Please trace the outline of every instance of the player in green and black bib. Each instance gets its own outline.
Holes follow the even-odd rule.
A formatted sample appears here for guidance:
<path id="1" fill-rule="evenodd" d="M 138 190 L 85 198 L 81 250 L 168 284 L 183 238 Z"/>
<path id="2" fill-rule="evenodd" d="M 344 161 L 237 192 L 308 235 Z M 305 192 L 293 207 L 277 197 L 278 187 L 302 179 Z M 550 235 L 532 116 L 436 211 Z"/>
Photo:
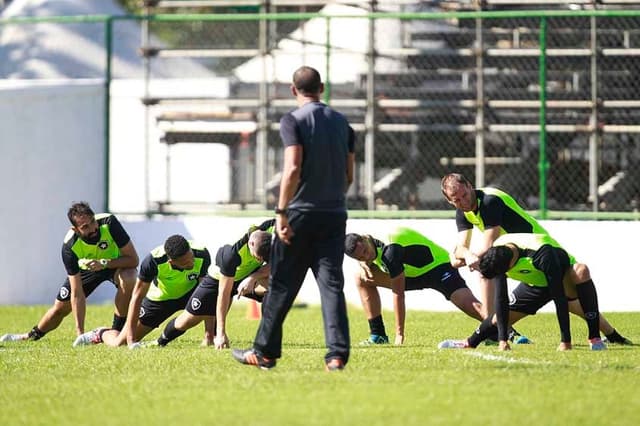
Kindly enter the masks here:
<path id="1" fill-rule="evenodd" d="M 418 232 L 402 226 L 389 235 L 387 244 L 368 235 L 347 234 L 345 242 L 345 254 L 359 261 L 361 269 L 355 279 L 365 313 L 369 322 L 370 336 L 364 343 L 369 344 L 389 343 L 383 322 L 380 297 L 377 286 L 392 289 L 394 306 L 396 330 L 395 344 L 403 344 L 405 335 L 405 291 L 431 288 L 437 291 L 468 315 L 481 321 L 481 304 L 474 296 L 457 270 L 451 266 L 448 251 Z"/>
<path id="2" fill-rule="evenodd" d="M 456 208 L 456 222 L 458 230 L 458 241 L 454 254 L 453 264 L 457 267 L 468 266 L 470 270 L 477 270 L 480 256 L 486 252 L 500 235 L 511 233 L 532 233 L 549 235 L 547 231 L 508 194 L 495 188 L 484 188 L 474 189 L 470 181 L 459 173 L 451 173 L 444 176 L 441 183 L 441 189 L 448 202 Z M 574 285 L 577 290 L 579 300 L 573 299 L 569 301 L 569 308 L 571 312 L 582 317 L 587 321 L 590 336 L 598 336 L 601 329 L 611 343 L 630 344 L 629 340 L 620 335 L 599 312 L 596 290 L 587 265 L 576 262 L 566 272 L 564 279 Z M 486 314 L 493 313 L 493 289 L 489 280 L 482 278 L 480 299 L 487 308 Z M 482 233 L 482 241 L 473 252 L 470 248 L 473 227 L 478 228 Z"/>
<path id="3" fill-rule="evenodd" d="M 510 325 L 528 315 L 533 315 L 550 301 L 554 300 L 560 331 L 561 341 L 557 349 L 562 351 L 572 349 L 567 294 L 575 297 L 576 291 L 575 285 L 563 281 L 565 274 L 575 262 L 574 258 L 570 255 L 554 240 L 546 234 L 515 233 L 502 235 L 494 243 L 481 257 L 478 268 L 486 278 L 495 280 L 497 292 L 496 315 L 483 321 L 478 329 L 465 341 L 444 341 L 438 346 L 442 348 L 454 348 L 475 347 L 489 336 L 495 334 L 497 328 L 500 348 L 504 350 L 510 349 L 504 331 Z M 521 282 L 511 294 L 510 301 L 507 293 L 507 277 Z M 606 350 L 606 345 L 598 339 L 590 343 L 592 350 Z"/>
<path id="4" fill-rule="evenodd" d="M 234 295 L 242 295 L 261 302 L 268 283 L 269 267 L 267 263 L 269 259 L 272 235 L 275 220 L 271 219 L 264 222 L 258 226 L 252 226 L 247 233 L 232 245 L 224 245 L 217 252 L 214 265 L 210 267 L 208 273 L 196 288 L 186 304 L 185 311 L 168 323 L 160 337 L 157 341 L 159 345 L 164 346 L 204 320 L 215 322 L 216 326 L 215 337 L 212 342 L 210 337 L 204 343 L 209 345 L 213 343 L 217 349 L 228 347 L 228 338 L 226 334 L 226 317 Z"/>
<path id="5" fill-rule="evenodd" d="M 77 339 L 73 346 L 99 343 L 103 342 L 110 346 L 119 346 L 126 343 L 132 346 L 176 312 L 183 309 L 194 289 L 204 276 L 211 263 L 209 251 L 204 247 L 186 239 L 181 235 L 172 235 L 161 245 L 152 250 L 142 261 L 128 312 L 128 319 L 122 333 L 112 329 L 100 328 L 84 334 Z M 208 333 L 214 334 L 210 323 Z"/>
<path id="6" fill-rule="evenodd" d="M 30 332 L 22 334 L 7 334 L 0 337 L 0 341 L 39 340 L 48 332 L 58 327 L 64 318 L 72 311 L 75 321 L 76 335 L 82 335 L 84 331 L 86 308 L 86 298 L 103 282 L 108 281 L 114 284 L 116 288 L 114 317 L 112 327 L 121 330 L 125 323 L 128 307 L 135 281 L 138 256 L 129 236 L 115 216 L 107 213 L 95 214 L 86 201 L 72 204 L 67 214 L 72 226 L 65 237 L 62 249 L 62 259 L 68 276 L 59 291 L 53 305 Z"/>

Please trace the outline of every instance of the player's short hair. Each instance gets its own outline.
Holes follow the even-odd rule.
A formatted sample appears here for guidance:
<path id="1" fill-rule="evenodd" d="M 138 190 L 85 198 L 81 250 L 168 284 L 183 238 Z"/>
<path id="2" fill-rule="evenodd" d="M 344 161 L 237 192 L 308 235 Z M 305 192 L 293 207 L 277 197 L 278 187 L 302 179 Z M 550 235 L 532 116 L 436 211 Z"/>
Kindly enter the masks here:
<path id="1" fill-rule="evenodd" d="M 175 259 L 184 255 L 190 251 L 191 249 L 190 245 L 186 238 L 181 235 L 176 234 L 171 236 L 167 238 L 164 244 L 164 248 L 165 252 L 170 259 Z"/>
<path id="2" fill-rule="evenodd" d="M 513 255 L 513 251 L 508 247 L 504 245 L 500 246 L 495 246 L 490 248 L 481 256 L 479 264 L 479 270 L 485 278 L 492 279 L 499 275 L 504 274 L 508 271 Z"/>
<path id="3" fill-rule="evenodd" d="M 448 186 L 452 183 L 456 183 L 467 186 L 465 185 L 473 186 L 471 182 L 461 173 L 449 173 L 444 176 L 441 180 L 441 191 L 445 197 L 448 199 L 447 195 L 445 191 Z"/>
<path id="4" fill-rule="evenodd" d="M 263 261 L 268 262 L 270 257 L 272 238 L 272 234 L 268 232 L 264 231 L 253 231 L 256 232 L 261 232 L 258 235 L 258 241 L 256 241 L 255 252 Z"/>
<path id="5" fill-rule="evenodd" d="M 293 83 L 296 89 L 303 94 L 308 95 L 313 95 L 319 93 L 321 89 L 321 76 L 317 70 L 308 66 L 302 66 L 295 71 L 293 75 Z"/>
<path id="6" fill-rule="evenodd" d="M 347 256 L 354 257 L 354 254 L 357 244 L 364 241 L 364 237 L 358 234 L 354 233 L 348 233 L 345 238 L 345 253 Z"/>
<path id="7" fill-rule="evenodd" d="M 76 202 L 72 204 L 68 211 L 67 215 L 69 220 L 72 225 L 76 226 L 75 218 L 79 216 L 95 216 L 95 214 L 87 202 L 82 201 L 80 202 Z"/>

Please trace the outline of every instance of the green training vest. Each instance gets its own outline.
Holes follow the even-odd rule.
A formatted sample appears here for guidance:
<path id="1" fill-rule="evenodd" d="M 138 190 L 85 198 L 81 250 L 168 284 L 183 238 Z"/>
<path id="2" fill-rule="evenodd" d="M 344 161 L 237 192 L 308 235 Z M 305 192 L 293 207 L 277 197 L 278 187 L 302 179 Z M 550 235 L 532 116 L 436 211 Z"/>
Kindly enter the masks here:
<path id="1" fill-rule="evenodd" d="M 257 269 L 263 265 L 263 262 L 259 261 L 251 255 L 247 238 L 247 241 L 238 251 L 241 261 L 236 270 L 234 277 L 234 282 L 243 280 L 251 274 Z M 218 265 L 212 264 L 209 269 L 209 275 L 219 281 L 223 276 L 220 271 Z M 256 226 L 252 226 L 249 231 L 249 235 L 259 227 Z M 267 232 L 273 233 L 273 226 L 265 230 Z"/>
<path id="2" fill-rule="evenodd" d="M 562 248 L 558 242 L 548 235 L 541 234 L 515 233 L 513 234 L 505 234 L 499 237 L 493 244 L 493 246 L 505 245 L 511 243 L 524 250 L 528 249 L 536 251 L 545 244 L 551 245 L 553 247 Z M 543 272 L 536 268 L 533 264 L 532 257 L 520 257 L 513 266 L 506 274 L 509 278 L 523 282 L 532 286 L 541 287 L 547 287 L 548 283 Z M 576 262 L 573 256 L 569 255 L 571 266 Z"/>
<path id="3" fill-rule="evenodd" d="M 541 234 L 549 234 L 534 218 L 521 208 L 511 196 L 500 190 L 493 188 L 480 188 L 485 194 L 497 196 L 504 202 L 507 207 L 513 211 L 527 222 L 532 225 L 532 233 Z M 480 215 L 480 206 L 481 200 L 478 199 L 478 213 L 472 211 L 464 213 L 465 218 L 473 225 L 477 227 L 482 231 L 485 231 L 485 226 L 481 216 Z M 500 226 L 500 235 L 504 234 L 507 232 Z"/>
<path id="4" fill-rule="evenodd" d="M 71 249 L 77 257 L 79 268 L 83 270 L 89 270 L 88 265 L 92 260 L 103 259 L 115 259 L 120 257 L 120 250 L 113 238 L 107 223 L 99 225 L 100 238 L 96 244 L 88 244 L 80 238 L 77 238 Z M 95 214 L 95 219 L 98 221 L 111 215 L 107 213 Z M 70 230 L 65 237 L 64 242 L 66 242 L 75 235 L 74 231 Z"/>
<path id="5" fill-rule="evenodd" d="M 389 244 L 393 243 L 405 247 L 417 245 L 428 247 L 431 252 L 434 259 L 430 264 L 418 267 L 407 264 L 403 264 L 405 277 L 409 278 L 421 276 L 436 267 L 444 263 L 449 263 L 449 255 L 447 251 L 423 235 L 418 232 L 408 228 L 400 227 L 388 236 Z M 389 273 L 382 259 L 382 255 L 383 247 L 376 247 L 377 254 L 376 259 L 372 262 L 385 273 Z"/>
<path id="6" fill-rule="evenodd" d="M 146 296 L 149 299 L 153 301 L 162 301 L 178 299 L 186 294 L 198 284 L 198 279 L 204 259 L 201 257 L 194 256 L 194 267 L 188 270 L 181 270 L 173 269 L 166 254 L 163 246 L 159 246 L 150 252 L 158 263 L 158 274 L 156 280 L 151 286 Z M 204 250 L 204 247 L 197 247 L 189 240 L 190 248 L 198 250 Z"/>

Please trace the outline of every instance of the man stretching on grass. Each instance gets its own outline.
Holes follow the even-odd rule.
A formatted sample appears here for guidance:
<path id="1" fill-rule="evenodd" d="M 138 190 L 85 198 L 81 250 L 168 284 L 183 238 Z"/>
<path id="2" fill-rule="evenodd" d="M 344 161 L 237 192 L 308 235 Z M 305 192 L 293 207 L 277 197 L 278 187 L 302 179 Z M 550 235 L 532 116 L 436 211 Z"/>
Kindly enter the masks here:
<path id="1" fill-rule="evenodd" d="M 501 350 L 510 350 L 506 337 L 507 326 L 513 324 L 527 315 L 533 315 L 552 299 L 555 303 L 561 338 L 558 350 L 563 351 L 572 349 L 567 294 L 573 299 L 578 298 L 587 318 L 589 334 L 589 342 L 591 350 L 603 350 L 607 348 L 600 338 L 598 326 L 598 305 L 597 296 L 590 286 L 583 290 L 568 278 L 568 272 L 576 261 L 549 236 L 545 234 L 515 234 L 504 234 L 496 240 L 493 246 L 480 256 L 478 269 L 486 279 L 493 279 L 496 295 L 496 314 L 484 320 L 476 331 L 466 341 L 447 340 L 440 343 L 438 348 L 460 348 L 475 347 L 489 336 L 494 334 L 497 326 L 499 346 Z M 507 295 L 507 277 L 522 281 L 512 293 L 510 305 Z"/>
<path id="2" fill-rule="evenodd" d="M 39 340 L 49 332 L 57 328 L 68 314 L 73 313 L 77 335 L 84 334 L 86 307 L 86 299 L 101 283 L 108 281 L 116 285 L 115 306 L 112 327 L 119 330 L 124 326 L 128 307 L 134 285 L 138 256 L 129 236 L 115 216 L 109 213 L 95 214 L 87 202 L 77 202 L 70 207 L 67 214 L 72 226 L 66 235 L 62 247 L 62 259 L 68 276 L 59 290 L 53 305 L 43 316 L 32 330 L 23 334 L 6 334 L 0 337 L 0 342 L 34 340 Z"/>
<path id="3" fill-rule="evenodd" d="M 177 311 L 183 309 L 197 284 L 205 275 L 211 261 L 209 251 L 204 247 L 199 247 L 188 241 L 182 235 L 173 235 L 166 239 L 164 245 L 155 248 L 143 259 L 129 308 L 128 318 L 123 331 L 101 327 L 81 335 L 76 340 L 72 346 L 79 346 L 102 343 L 112 346 L 120 346 L 127 342 L 137 342 Z M 213 337 L 212 322 L 204 333 Z"/>
<path id="4" fill-rule="evenodd" d="M 451 263 L 457 268 L 467 266 L 471 272 L 477 269 L 480 256 L 491 247 L 495 240 L 501 235 L 511 233 L 532 233 L 549 235 L 549 233 L 508 194 L 495 188 L 475 188 L 465 176 L 457 173 L 449 173 L 442 178 L 441 189 L 444 196 L 449 203 L 456 208 L 456 223 L 458 230 L 458 242 Z M 595 287 L 587 265 L 575 262 L 567 273 L 567 279 L 585 291 L 589 288 L 595 294 Z M 480 299 L 488 313 L 484 316 L 490 317 L 493 312 L 493 293 L 490 280 L 480 278 Z M 599 318 L 600 327 L 609 342 L 623 345 L 632 344 L 629 340 L 620 335 L 601 314 Z M 470 247 L 473 227 L 481 231 L 481 243 L 472 251 Z M 569 311 L 584 317 L 581 304 L 574 300 L 569 300 Z"/>
<path id="5" fill-rule="evenodd" d="M 354 278 L 370 328 L 370 336 L 362 344 L 382 344 L 390 342 L 383 322 L 380 295 L 377 287 L 389 288 L 393 293 L 393 301 L 395 316 L 395 344 L 399 345 L 404 343 L 405 335 L 405 291 L 409 291 L 430 288 L 439 292 L 465 313 L 471 317 L 481 321 L 481 304 L 474 296 L 457 270 L 450 265 L 448 252 L 443 248 L 416 231 L 400 227 L 392 233 L 387 244 L 368 235 L 348 234 L 345 240 L 345 254 L 359 261 L 360 270 Z"/>

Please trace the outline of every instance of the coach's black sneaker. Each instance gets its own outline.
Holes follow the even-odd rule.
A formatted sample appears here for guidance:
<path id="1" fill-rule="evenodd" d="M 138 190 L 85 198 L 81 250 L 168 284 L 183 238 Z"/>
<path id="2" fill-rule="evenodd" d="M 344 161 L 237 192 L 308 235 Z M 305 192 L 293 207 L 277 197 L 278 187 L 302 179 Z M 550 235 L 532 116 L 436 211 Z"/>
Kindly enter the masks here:
<path id="1" fill-rule="evenodd" d="M 344 361 L 340 358 L 331 358 L 325 365 L 325 370 L 328 372 L 336 371 L 340 371 L 344 370 L 345 366 L 345 365 Z"/>
<path id="2" fill-rule="evenodd" d="M 232 349 L 232 357 L 237 361 L 243 364 L 248 365 L 253 365 L 260 368 L 264 370 L 268 370 L 276 366 L 276 360 L 267 358 L 257 353 L 254 348 L 244 350 L 242 349 Z"/>
<path id="3" fill-rule="evenodd" d="M 613 344 L 625 345 L 629 345 L 629 346 L 633 345 L 632 341 L 631 341 L 618 333 L 617 330 L 613 329 L 615 330 L 611 333 L 605 336 L 606 337 L 602 340 L 606 343 Z"/>

